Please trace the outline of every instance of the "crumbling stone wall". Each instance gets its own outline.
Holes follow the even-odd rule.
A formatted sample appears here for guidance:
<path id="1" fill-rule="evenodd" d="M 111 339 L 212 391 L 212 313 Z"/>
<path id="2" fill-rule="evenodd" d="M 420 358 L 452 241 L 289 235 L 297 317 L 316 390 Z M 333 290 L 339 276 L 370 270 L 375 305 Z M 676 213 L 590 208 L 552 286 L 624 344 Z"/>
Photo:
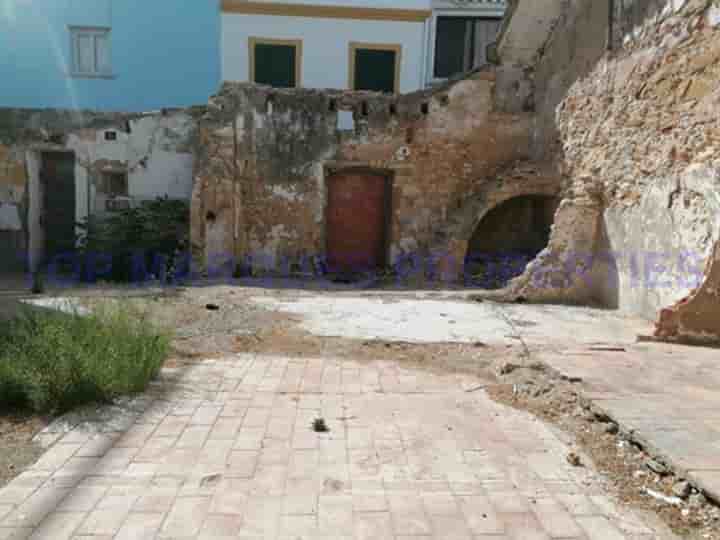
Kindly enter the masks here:
<path id="1" fill-rule="evenodd" d="M 417 255 L 425 262 L 434 256 L 445 260 L 443 275 L 448 279 L 457 279 L 474 226 L 490 207 L 515 194 L 558 192 L 557 178 L 537 181 L 534 175 L 505 175 L 500 172 L 529 157 L 530 112 L 498 112 L 494 102 L 495 72 L 489 68 L 439 88 L 396 97 L 362 92 L 275 89 L 243 84 L 226 84 L 199 119 L 199 139 L 192 207 L 192 243 L 196 260 L 207 268 L 234 257 L 232 264 L 247 264 L 252 270 L 283 271 L 290 267 L 301 267 L 325 253 L 325 215 L 328 178 L 335 172 L 360 167 L 391 173 L 392 181 L 391 221 L 389 227 L 389 256 L 392 263 Z"/>
<path id="2" fill-rule="evenodd" d="M 664 313 L 658 330 L 662 336 L 693 334 L 692 323 L 705 338 L 712 333 L 708 325 L 698 327 L 698 320 L 719 320 L 713 284 L 711 260 L 720 234 L 719 192 L 720 182 L 720 87 L 716 84 L 720 73 L 720 9 L 715 1 L 690 0 L 669 2 L 638 2 L 630 23 L 617 18 L 610 49 L 599 53 L 601 31 L 597 35 L 594 52 L 583 49 L 579 42 L 586 34 L 583 25 L 602 16 L 596 13 L 578 21 L 572 17 L 560 20 L 541 60 L 535 80 L 538 115 L 534 140 L 552 149 L 566 183 L 549 246 L 511 287 L 511 296 L 537 301 L 599 302 L 652 318 L 663 308 L 691 294 L 691 299 Z M 548 76 L 543 76 L 543 66 L 557 64 L 558 51 L 567 48 L 568 35 L 577 37 L 568 54 L 582 59 L 573 77 L 547 69 Z M 593 14 L 596 2 L 576 2 L 575 9 Z M 553 46 L 554 39 L 566 41 L 563 46 Z M 559 94 L 563 99 L 554 107 Z"/>
<path id="3" fill-rule="evenodd" d="M 0 267 L 0 271 L 21 269 L 29 264 L 32 268 L 42 258 L 43 230 L 41 223 L 43 186 L 39 182 L 42 152 L 71 152 L 75 155 L 76 219 L 79 223 L 89 214 L 104 213 L 107 198 L 101 178 L 103 172 L 114 171 L 127 173 L 129 198 L 133 200 L 151 199 L 162 195 L 189 200 L 192 183 L 192 157 L 191 142 L 195 135 L 195 123 L 189 113 L 180 110 L 143 114 L 101 113 L 86 111 L 0 109 L 0 259 L 9 264 Z M 112 137 L 106 139 L 105 132 L 112 132 Z"/>

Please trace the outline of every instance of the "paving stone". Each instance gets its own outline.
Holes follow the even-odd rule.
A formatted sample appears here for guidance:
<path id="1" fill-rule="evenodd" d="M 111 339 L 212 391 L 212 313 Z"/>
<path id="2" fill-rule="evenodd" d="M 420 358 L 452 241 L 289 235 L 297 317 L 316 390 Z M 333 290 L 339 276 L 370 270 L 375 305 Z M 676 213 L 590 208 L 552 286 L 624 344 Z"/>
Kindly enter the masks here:
<path id="1" fill-rule="evenodd" d="M 570 538 L 582 536 L 582 531 L 576 522 L 560 503 L 549 499 L 537 499 L 532 506 L 532 510 L 545 531 L 553 538 Z"/>
<path id="2" fill-rule="evenodd" d="M 257 469 L 259 456 L 259 452 L 248 450 L 232 450 L 229 454 L 225 471 L 226 476 L 230 477 L 247 478 L 253 478 Z"/>
<path id="3" fill-rule="evenodd" d="M 326 535 L 344 531 L 350 531 L 353 527 L 353 510 L 352 497 L 348 495 L 320 495 L 318 503 L 318 524 L 321 531 Z"/>
<path id="4" fill-rule="evenodd" d="M 488 496 L 493 506 L 498 513 L 518 513 L 516 514 L 530 512 L 530 506 L 527 500 L 527 498 L 517 491 L 489 491 Z"/>
<path id="5" fill-rule="evenodd" d="M 175 444 L 175 448 L 194 448 L 198 449 L 203 447 L 211 431 L 211 426 L 199 426 L 191 425 L 184 430 Z"/>
<path id="6" fill-rule="evenodd" d="M 242 524 L 242 516 L 235 515 L 209 514 L 205 520 L 200 531 L 200 537 L 229 538 L 236 538 Z"/>
<path id="7" fill-rule="evenodd" d="M 109 489 L 103 486 L 89 487 L 78 486 L 69 493 L 61 502 L 57 508 L 58 512 L 88 512 L 92 510 L 102 498 Z"/>
<path id="8" fill-rule="evenodd" d="M 76 534 L 83 535 L 116 535 L 139 496 L 127 495 L 107 495 L 101 499 L 79 528 Z"/>
<path id="9" fill-rule="evenodd" d="M 67 495 L 71 491 L 70 488 L 57 488 L 41 487 L 28 498 L 8 514 L 0 523 L 0 527 L 17 528 L 37 527 L 47 515 L 54 511 L 60 503 Z"/>
<path id="10" fill-rule="evenodd" d="M 66 444 L 59 443 L 53 446 L 41 456 L 31 469 L 35 471 L 44 471 L 53 472 L 61 468 L 83 445 L 78 443 Z"/>
<path id="11" fill-rule="evenodd" d="M 222 482 L 215 491 L 210 506 L 210 513 L 242 516 L 245 512 L 246 505 L 253 495 L 251 492 L 251 482 L 246 480 L 236 479 L 227 479 Z"/>
<path id="12" fill-rule="evenodd" d="M 161 536 L 176 537 L 191 537 L 198 534 L 200 531 L 209 509 L 211 497 L 181 497 L 176 500 L 171 509 L 163 525 L 161 532 Z"/>
<path id="13" fill-rule="evenodd" d="M 389 512 L 371 512 L 369 513 L 358 513 L 354 515 L 354 526 L 353 524 L 354 538 L 357 540 L 394 540 L 395 536 L 391 516 Z"/>
<path id="14" fill-rule="evenodd" d="M 504 522 L 506 530 L 506 536 L 513 540 L 550 540 L 551 537 L 544 531 L 534 514 L 530 513 L 510 513 L 500 515 L 500 519 Z"/>
<path id="15" fill-rule="evenodd" d="M 576 519 L 581 528 L 585 531 L 586 536 L 591 540 L 624 540 L 625 536 L 604 516 L 581 516 Z"/>
<path id="16" fill-rule="evenodd" d="M 47 516 L 39 527 L 33 533 L 30 537 L 31 540 L 66 540 L 71 538 L 78 527 L 87 516 L 86 512 L 54 512 Z"/>
<path id="17" fill-rule="evenodd" d="M 473 534 L 478 535 L 485 535 L 500 534 L 504 532 L 505 528 L 495 511 L 489 498 L 483 495 L 471 495 L 469 496 L 459 496 L 460 507 L 469 527 Z"/>
<path id="18" fill-rule="evenodd" d="M 581 489 L 567 476 L 561 444 L 545 428 L 523 414 L 503 408 L 480 395 L 464 393 L 461 384 L 478 385 L 475 379 L 429 375 L 382 361 L 375 364 L 313 359 L 298 364 L 309 367 L 300 385 L 332 390 L 332 394 L 277 395 L 275 389 L 287 382 L 291 361 L 248 357 L 248 379 L 226 382 L 223 372 L 238 368 L 233 362 L 207 366 L 182 375 L 189 386 L 212 389 L 202 400 L 188 401 L 184 393 L 168 394 L 166 403 L 122 435 L 114 435 L 112 447 L 89 446 L 95 439 L 73 434 L 73 441 L 45 462 L 48 470 L 22 475 L 0 492 L 0 534 L 42 532 L 42 519 L 69 520 L 58 525 L 64 538 L 223 538 L 262 538 L 383 540 L 388 539 L 543 539 L 557 537 L 591 538 L 587 528 L 596 524 L 579 520 L 604 518 L 610 528 L 621 516 L 635 535 L 650 530 L 608 500 L 593 500 L 594 492 Z M 383 381 L 398 393 L 385 395 L 358 388 L 354 381 Z M 310 429 L 313 419 L 326 417 L 332 432 L 320 435 Z"/>
<path id="19" fill-rule="evenodd" d="M 26 540 L 34 532 L 34 528 L 8 528 L 0 527 L 0 540 Z"/>
<path id="20" fill-rule="evenodd" d="M 132 512 L 149 513 L 167 513 L 173 505 L 179 491 L 178 488 L 168 487 L 151 487 L 137 499 L 132 508 Z"/>
<path id="21" fill-rule="evenodd" d="M 114 540 L 152 540 L 156 538 L 164 518 L 164 513 L 134 513 L 130 513 L 115 537 Z"/>
<path id="22" fill-rule="evenodd" d="M 456 497 L 449 493 L 424 493 L 422 497 L 425 509 L 428 515 L 433 516 L 456 516 L 460 514 L 460 509 Z"/>
<path id="23" fill-rule="evenodd" d="M 377 512 L 388 511 L 389 507 L 383 491 L 369 492 L 358 492 L 353 489 L 352 498 L 353 508 L 354 512 Z"/>

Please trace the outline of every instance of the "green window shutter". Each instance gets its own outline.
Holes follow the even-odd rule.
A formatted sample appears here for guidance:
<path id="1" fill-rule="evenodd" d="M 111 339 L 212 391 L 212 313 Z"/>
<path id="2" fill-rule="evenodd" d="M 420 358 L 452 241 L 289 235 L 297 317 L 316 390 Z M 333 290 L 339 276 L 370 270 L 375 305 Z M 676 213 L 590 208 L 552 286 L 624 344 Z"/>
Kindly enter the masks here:
<path id="1" fill-rule="evenodd" d="M 296 86 L 296 47 L 292 45 L 284 45 L 257 43 L 255 45 L 254 58 L 255 64 L 254 68 L 255 80 L 256 83 L 269 85 L 276 87 L 290 88 Z"/>
<path id="2" fill-rule="evenodd" d="M 385 50 L 363 49 L 359 48 L 355 50 L 355 90 L 365 90 L 392 93 L 396 92 L 395 85 L 395 79 L 397 55 L 395 51 Z"/>
<path id="3" fill-rule="evenodd" d="M 468 19 L 463 17 L 439 17 L 437 21 L 434 76 L 441 78 L 447 78 L 465 71 L 465 61 L 468 25 L 467 23 Z"/>

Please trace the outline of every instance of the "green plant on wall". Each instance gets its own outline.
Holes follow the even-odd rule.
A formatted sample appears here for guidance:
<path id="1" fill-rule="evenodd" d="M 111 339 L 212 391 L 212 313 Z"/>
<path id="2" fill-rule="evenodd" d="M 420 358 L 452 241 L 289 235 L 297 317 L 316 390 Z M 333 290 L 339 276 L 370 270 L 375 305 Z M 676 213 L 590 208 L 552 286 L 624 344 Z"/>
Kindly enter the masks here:
<path id="1" fill-rule="evenodd" d="M 145 268 L 158 270 L 170 279 L 174 270 L 174 264 L 177 254 L 186 248 L 189 235 L 189 205 L 186 201 L 170 199 L 165 197 L 142 203 L 136 207 L 101 215 L 91 216 L 79 225 L 82 230 L 79 245 L 79 249 L 83 263 L 83 275 L 86 279 L 93 280 L 98 277 L 114 281 L 129 282 L 135 278 L 138 257 L 144 257 Z M 159 260 L 165 260 L 165 268 L 157 269 L 153 265 Z M 112 265 L 109 271 L 105 271 L 108 264 Z M 96 262 L 102 258 L 102 263 Z"/>

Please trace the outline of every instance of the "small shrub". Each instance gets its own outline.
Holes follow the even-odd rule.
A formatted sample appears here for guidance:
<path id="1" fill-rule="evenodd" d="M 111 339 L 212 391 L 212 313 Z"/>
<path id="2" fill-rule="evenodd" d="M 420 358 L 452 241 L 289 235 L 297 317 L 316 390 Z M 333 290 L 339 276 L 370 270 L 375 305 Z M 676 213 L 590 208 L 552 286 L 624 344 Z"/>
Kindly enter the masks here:
<path id="1" fill-rule="evenodd" d="M 169 337 L 154 329 L 147 321 L 125 310 L 120 309 L 84 316 L 42 311 L 29 311 L 0 329 L 0 409 L 27 409 L 37 413 L 62 413 L 89 402 L 108 402 L 121 395 L 143 391 L 158 372 L 169 351 Z"/>
<path id="2" fill-rule="evenodd" d="M 143 278 L 146 271 L 159 273 L 157 277 L 172 280 L 178 254 L 187 248 L 189 233 L 189 202 L 165 197 L 142 202 L 139 206 L 105 214 L 91 216 L 78 226 L 82 229 L 79 244 L 79 253 L 83 262 L 82 277 L 88 281 L 94 281 L 98 278 L 118 282 L 131 282 Z M 93 260 L 102 257 L 102 262 Z"/>

